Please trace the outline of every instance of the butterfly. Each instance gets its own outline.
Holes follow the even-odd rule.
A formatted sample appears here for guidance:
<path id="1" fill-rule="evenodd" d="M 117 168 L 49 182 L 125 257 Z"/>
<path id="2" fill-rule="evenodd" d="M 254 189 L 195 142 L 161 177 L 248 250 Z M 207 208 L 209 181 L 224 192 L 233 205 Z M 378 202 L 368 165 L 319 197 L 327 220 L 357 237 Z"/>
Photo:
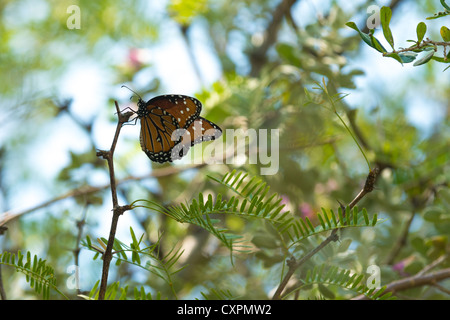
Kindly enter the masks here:
<path id="1" fill-rule="evenodd" d="M 161 163 L 168 162 L 179 159 L 186 155 L 190 147 L 198 143 L 205 141 L 214 140 L 220 137 L 222 133 L 221 128 L 212 122 L 200 116 L 202 105 L 198 99 L 189 96 L 169 94 L 155 97 L 145 102 L 139 96 L 137 115 L 141 122 L 140 139 L 141 148 L 152 161 Z"/>

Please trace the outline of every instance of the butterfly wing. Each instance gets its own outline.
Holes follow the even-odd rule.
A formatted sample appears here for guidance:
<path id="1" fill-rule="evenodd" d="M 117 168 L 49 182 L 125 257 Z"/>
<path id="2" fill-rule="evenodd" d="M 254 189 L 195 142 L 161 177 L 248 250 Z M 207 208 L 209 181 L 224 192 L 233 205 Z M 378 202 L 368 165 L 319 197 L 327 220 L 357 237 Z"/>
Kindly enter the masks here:
<path id="1" fill-rule="evenodd" d="M 181 138 L 181 142 L 174 147 L 172 154 L 172 159 L 180 159 L 187 154 L 190 147 L 202 142 L 207 141 L 214 140 L 218 138 L 223 134 L 221 128 L 212 122 L 202 117 L 198 117 L 197 119 L 193 121 L 189 127 L 185 130 Z"/>
<path id="2" fill-rule="evenodd" d="M 189 133 L 190 137 L 191 146 L 206 141 L 214 140 L 218 138 L 223 134 L 221 128 L 212 122 L 202 117 L 199 117 L 188 127 L 187 132 Z"/>
<path id="3" fill-rule="evenodd" d="M 172 115 L 176 119 L 178 123 L 180 128 L 187 128 L 193 121 L 199 117 L 202 108 L 202 104 L 198 99 L 191 97 L 183 95 L 177 95 L 172 94 L 168 95 L 163 95 L 155 97 L 150 100 L 146 103 L 146 107 L 149 109 L 156 107 L 158 107 Z"/>
<path id="4" fill-rule="evenodd" d="M 195 144 L 205 141 L 217 139 L 222 134 L 222 130 L 216 125 L 210 121 L 199 116 L 202 108 L 201 102 L 194 98 L 182 95 L 162 95 L 151 99 L 147 103 L 139 98 L 137 115 L 141 121 L 141 131 L 140 138 L 141 148 L 151 160 L 162 163 L 179 159 L 186 155 L 189 148 Z"/>
<path id="5" fill-rule="evenodd" d="M 140 116 L 138 111 L 138 115 L 141 121 L 140 142 L 142 149 L 152 161 L 163 163 L 164 162 L 171 161 L 171 152 L 175 145 L 179 143 L 182 139 L 173 139 L 173 133 L 180 128 L 176 120 L 173 116 L 162 109 L 158 108 L 154 108 L 145 112 L 145 115 Z"/>

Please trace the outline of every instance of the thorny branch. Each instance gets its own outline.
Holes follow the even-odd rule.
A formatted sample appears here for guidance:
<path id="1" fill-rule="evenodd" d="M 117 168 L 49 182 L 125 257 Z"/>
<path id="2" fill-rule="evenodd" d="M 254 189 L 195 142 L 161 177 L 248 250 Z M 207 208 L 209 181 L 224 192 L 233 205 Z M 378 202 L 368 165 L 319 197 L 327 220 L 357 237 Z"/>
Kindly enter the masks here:
<path id="1" fill-rule="evenodd" d="M 98 299 L 103 301 L 105 296 L 110 263 L 112 259 L 112 251 L 119 218 L 124 212 L 131 209 L 130 205 L 123 206 L 119 206 L 117 196 L 116 183 L 114 169 L 113 156 L 122 125 L 127 122 L 132 114 L 132 112 L 121 113 L 117 102 L 115 102 L 116 109 L 118 116 L 118 122 L 114 138 L 110 150 L 108 151 L 99 150 L 96 155 L 107 160 L 109 170 L 113 207 L 113 214 L 108 242 L 103 256 L 103 264 L 102 275 Z"/>

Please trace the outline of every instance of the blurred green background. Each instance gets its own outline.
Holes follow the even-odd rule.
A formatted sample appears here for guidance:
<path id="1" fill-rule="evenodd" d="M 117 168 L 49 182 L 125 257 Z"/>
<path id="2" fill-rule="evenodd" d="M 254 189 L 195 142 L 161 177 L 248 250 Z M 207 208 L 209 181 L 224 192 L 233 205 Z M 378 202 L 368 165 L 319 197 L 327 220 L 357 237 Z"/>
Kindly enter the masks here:
<path id="1" fill-rule="evenodd" d="M 325 262 L 365 274 L 369 265 L 380 265 L 382 285 L 418 272 L 438 258 L 447 254 L 450 222 L 448 181 L 449 145 L 448 121 L 450 81 L 444 64 L 434 63 L 415 67 L 386 58 L 364 45 L 355 31 L 345 26 L 347 21 L 355 21 L 361 29 L 365 26 L 369 5 L 392 5 L 393 15 L 391 26 L 397 45 L 407 47 L 406 40 L 415 38 L 415 25 L 441 9 L 438 1 L 308 1 L 273 0 L 55 1 L 2 1 L 0 5 L 0 219 L 8 219 L 7 230 L 0 238 L 0 248 L 10 252 L 30 250 L 54 267 L 60 289 L 75 299 L 77 291 L 64 284 L 72 274 L 69 267 L 75 265 L 73 249 L 79 246 L 77 220 L 85 221 L 81 236 L 95 239 L 108 236 L 111 214 L 111 199 L 106 161 L 96 157 L 96 150 L 110 148 L 116 124 L 114 101 L 118 101 L 121 108 L 137 108 L 131 92 L 121 86 L 125 84 L 147 99 L 160 94 L 173 93 L 195 96 L 203 103 L 202 115 L 225 129 L 280 129 L 279 171 L 274 175 L 261 176 L 283 200 L 293 215 L 312 218 L 322 208 L 338 208 L 337 200 L 347 203 L 358 193 L 368 172 L 367 165 L 355 143 L 333 113 L 319 105 L 306 105 L 305 88 L 314 93 L 314 81 L 326 80 L 330 93 L 350 93 L 339 106 L 339 111 L 364 140 L 363 146 L 371 164 L 383 168 L 375 190 L 359 204 L 387 221 L 373 229 L 354 229 L 344 234 L 353 241 L 346 249 L 334 244 L 311 262 L 309 267 Z M 235 298 L 269 299 L 280 280 L 284 256 L 275 249 L 255 246 L 251 253 L 236 256 L 235 266 L 230 263 L 229 254 L 212 236 L 197 228 L 179 223 L 140 207 L 121 216 L 117 238 L 125 242 L 130 242 L 130 226 L 149 243 L 154 243 L 162 233 L 162 248 L 182 247 L 185 251 L 178 262 L 184 268 L 174 280 L 177 297 L 183 299 L 202 298 L 201 293 L 213 289 L 230 290 Z M 140 199 L 149 199 L 166 205 L 189 201 L 201 192 L 215 195 L 223 190 L 205 175 L 220 176 L 236 168 L 259 176 L 262 164 L 215 164 L 191 170 L 184 169 L 192 160 L 189 156 L 172 164 L 153 164 L 139 148 L 139 125 L 124 126 L 114 156 L 121 205 Z M 111 269 L 110 279 L 173 299 L 173 290 L 151 274 L 126 264 Z M 94 253 L 82 248 L 79 257 L 81 292 L 89 292 L 101 274 L 101 259 L 93 260 Z M 39 297 L 15 270 L 2 266 L 3 284 L 9 299 L 30 299 Z M 231 216 L 223 219 L 226 227 L 245 237 L 251 243 L 254 236 L 268 232 L 260 221 L 242 220 Z M 406 291 L 403 298 L 448 299 L 448 291 L 426 286 Z M 428 37 L 438 37 L 441 22 L 428 22 Z M 177 173 L 156 178 L 151 176 L 170 166 L 181 169 Z M 299 298 L 325 295 L 319 288 L 308 288 Z M 353 293 L 330 287 L 334 298 L 349 298 Z M 320 236 L 305 243 L 305 248 L 321 242 Z"/>

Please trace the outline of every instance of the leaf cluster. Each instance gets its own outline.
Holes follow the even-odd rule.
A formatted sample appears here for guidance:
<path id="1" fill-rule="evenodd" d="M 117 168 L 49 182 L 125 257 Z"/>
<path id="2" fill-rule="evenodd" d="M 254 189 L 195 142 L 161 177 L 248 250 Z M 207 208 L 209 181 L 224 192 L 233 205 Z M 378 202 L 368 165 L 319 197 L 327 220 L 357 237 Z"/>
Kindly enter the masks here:
<path id="1" fill-rule="evenodd" d="M 285 204 L 281 203 L 283 199 L 276 192 L 269 196 L 269 187 L 262 179 L 255 177 L 249 177 L 248 173 L 234 171 L 226 174 L 221 178 L 209 177 L 235 194 L 226 201 L 219 192 L 215 201 L 210 193 L 205 201 L 204 195 L 200 192 L 198 200 L 194 199 L 189 203 L 165 207 L 153 201 L 143 200 L 135 201 L 147 203 L 144 207 L 166 215 L 181 223 L 190 223 L 203 228 L 215 236 L 231 251 L 236 250 L 244 253 L 248 247 L 242 244 L 243 236 L 234 234 L 220 224 L 221 220 L 213 218 L 212 215 L 225 214 L 247 219 L 256 219 L 261 220 L 272 225 L 287 248 L 311 236 L 331 230 L 352 227 L 373 227 L 380 221 L 376 214 L 370 219 L 367 210 L 358 211 L 357 207 L 343 210 L 339 208 L 337 214 L 332 210 L 321 209 L 322 213 L 317 213 L 317 218 L 320 224 L 315 227 L 308 217 L 301 218 L 293 215 L 288 210 L 284 210 Z"/>
<path id="2" fill-rule="evenodd" d="M 364 33 L 358 28 L 354 22 L 350 22 L 346 23 L 347 26 L 357 31 L 364 42 L 371 47 L 380 52 L 385 56 L 395 59 L 401 64 L 414 62 L 414 66 L 422 65 L 434 60 L 443 63 L 450 64 L 450 51 L 447 51 L 450 46 L 450 30 L 445 26 L 441 26 L 440 33 L 443 41 L 424 39 L 427 29 L 425 22 L 421 22 L 416 26 L 417 40 L 407 40 L 413 43 L 410 47 L 398 49 L 395 49 L 394 38 L 389 25 L 392 17 L 392 12 L 390 8 L 383 6 L 380 11 L 380 20 L 384 37 L 391 47 L 393 51 L 389 52 L 385 49 L 381 43 L 374 35 L 374 29 L 371 29 L 368 34 Z M 449 8 L 445 1 L 441 0 L 441 4 L 446 10 L 426 19 L 436 19 L 446 16 L 450 13 Z M 441 57 L 436 55 L 439 46 L 443 46 L 443 56 Z M 426 53 L 420 58 L 418 58 L 418 53 Z M 450 67 L 449 65 L 444 71 Z"/>
<path id="3" fill-rule="evenodd" d="M 392 296 L 392 292 L 385 292 L 386 288 L 385 286 L 378 289 L 375 287 L 369 288 L 364 282 L 365 275 L 356 273 L 350 270 L 344 269 L 334 266 L 328 266 L 323 264 L 308 270 L 305 277 L 300 281 L 303 283 L 290 293 L 292 293 L 305 287 L 309 287 L 313 285 L 318 285 L 319 291 L 327 298 L 333 299 L 335 296 L 333 292 L 326 287 L 329 286 L 337 286 L 363 295 L 372 300 L 377 300 L 396 299 Z"/>
<path id="4" fill-rule="evenodd" d="M 130 226 L 130 234 L 132 238 L 132 242 L 128 245 L 116 238 L 114 241 L 113 250 L 113 257 L 116 261 L 117 266 L 124 262 L 136 266 L 149 272 L 165 282 L 171 289 L 174 296 L 176 297 L 176 293 L 173 287 L 173 276 L 177 273 L 184 269 L 184 267 L 178 267 L 177 263 L 184 251 L 179 248 L 177 249 L 174 247 L 165 254 L 161 254 L 161 236 L 156 243 L 149 245 L 144 244 L 143 240 L 144 234 L 137 238 L 133 229 Z M 88 236 L 82 243 L 88 249 L 97 252 L 95 259 L 99 256 L 102 250 L 92 244 L 92 242 Z M 106 246 L 108 240 L 102 237 L 99 241 L 102 247 Z M 140 298 L 148 295 L 139 293 Z M 118 291 L 118 284 L 115 290 Z"/>
<path id="5" fill-rule="evenodd" d="M 121 287 L 119 280 L 109 285 L 106 291 L 105 300 L 126 300 L 130 298 L 127 295 L 128 287 L 130 286 Z M 153 296 L 150 292 L 146 292 L 143 286 L 138 289 L 136 286 L 133 291 L 133 296 L 134 300 L 161 300 L 161 296 L 159 292 Z M 95 284 L 91 290 L 88 295 L 79 295 L 83 298 L 89 300 L 97 300 L 99 293 L 99 288 L 100 280 L 95 283 Z"/>
<path id="6" fill-rule="evenodd" d="M 19 272 L 26 276 L 26 280 L 29 284 L 31 288 L 34 288 L 35 292 L 42 295 L 43 299 L 49 299 L 50 295 L 50 289 L 54 290 L 66 298 L 56 287 L 56 281 L 54 269 L 50 266 L 46 264 L 46 260 L 39 258 L 35 255 L 32 257 L 29 251 L 25 255 L 19 250 L 16 254 L 8 252 L 4 252 L 0 254 L 0 264 L 13 267 Z"/>

